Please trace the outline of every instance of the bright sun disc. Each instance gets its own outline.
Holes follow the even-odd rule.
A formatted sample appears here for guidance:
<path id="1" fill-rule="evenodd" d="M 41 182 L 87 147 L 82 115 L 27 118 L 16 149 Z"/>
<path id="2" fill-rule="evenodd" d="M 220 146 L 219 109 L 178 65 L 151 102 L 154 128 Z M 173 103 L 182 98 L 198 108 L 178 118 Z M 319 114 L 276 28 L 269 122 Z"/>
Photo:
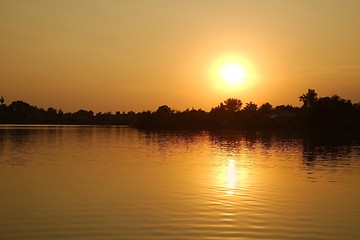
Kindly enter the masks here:
<path id="1" fill-rule="evenodd" d="M 210 67 L 209 76 L 212 82 L 214 89 L 226 92 L 237 92 L 246 90 L 254 84 L 257 79 L 257 75 L 253 66 L 247 58 L 243 56 L 239 56 L 235 54 L 228 54 L 218 58 Z"/>
<path id="2" fill-rule="evenodd" d="M 246 76 L 246 75 L 243 69 L 240 65 L 233 63 L 231 64 L 225 65 L 222 69 L 221 73 L 222 77 L 226 84 L 230 85 L 231 86 L 235 86 L 240 84 L 245 80 Z"/>

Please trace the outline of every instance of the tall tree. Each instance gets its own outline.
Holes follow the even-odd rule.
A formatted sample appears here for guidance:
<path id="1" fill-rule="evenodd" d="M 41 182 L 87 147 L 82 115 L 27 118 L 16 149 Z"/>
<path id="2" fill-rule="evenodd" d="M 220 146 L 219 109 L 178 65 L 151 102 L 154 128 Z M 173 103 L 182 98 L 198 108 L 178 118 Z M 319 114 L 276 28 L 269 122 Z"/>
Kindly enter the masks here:
<path id="1" fill-rule="evenodd" d="M 249 112 L 256 112 L 258 108 L 257 106 L 258 105 L 252 102 L 246 103 L 246 106 L 244 107 L 244 111 Z"/>
<path id="2" fill-rule="evenodd" d="M 232 112 L 236 112 L 240 110 L 242 105 L 242 101 L 238 99 L 232 98 L 230 98 L 224 101 L 224 105 L 226 110 Z"/>
<path id="3" fill-rule="evenodd" d="M 163 105 L 159 107 L 158 108 L 156 112 L 156 113 L 161 114 L 172 114 L 174 112 L 170 107 L 166 105 Z"/>
<path id="4" fill-rule="evenodd" d="M 303 107 L 308 108 L 310 108 L 316 102 L 318 98 L 317 99 L 317 94 L 315 90 L 313 89 L 308 89 L 308 92 L 304 94 L 303 94 L 299 97 L 299 101 L 303 102 Z"/>
<path id="5" fill-rule="evenodd" d="M 270 113 L 273 109 L 273 106 L 269 103 L 267 102 L 263 104 L 258 108 L 260 109 L 258 109 L 261 114 L 266 114 Z"/>

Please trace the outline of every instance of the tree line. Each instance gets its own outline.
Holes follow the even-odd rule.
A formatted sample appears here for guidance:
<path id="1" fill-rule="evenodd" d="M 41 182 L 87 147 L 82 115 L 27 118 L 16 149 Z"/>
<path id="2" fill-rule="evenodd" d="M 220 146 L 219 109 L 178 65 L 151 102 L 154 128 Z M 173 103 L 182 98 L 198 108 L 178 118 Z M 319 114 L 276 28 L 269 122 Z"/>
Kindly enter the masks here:
<path id="1" fill-rule="evenodd" d="M 287 130 L 320 129 L 328 131 L 346 130 L 355 131 L 360 131 L 360 103 L 353 103 L 349 100 L 344 99 L 337 95 L 323 97 L 319 97 L 314 89 L 309 89 L 306 93 L 302 94 L 299 98 L 303 105 L 300 107 L 295 107 L 291 105 L 281 105 L 275 107 L 268 102 L 259 106 L 252 102 L 244 104 L 240 99 L 234 98 L 227 99 L 207 112 L 201 109 L 187 109 L 184 111 L 177 111 L 166 105 L 159 106 L 156 111 L 131 112 L 117 112 L 114 114 L 110 112 L 103 113 L 101 112 L 95 114 L 93 111 L 81 110 L 71 113 L 66 113 L 51 107 L 46 110 L 29 104 L 22 101 L 15 101 L 6 106 L 3 96 L 0 99 L 0 123 L 5 124 L 62 124 L 107 125 L 127 125 L 141 129 L 171 129 L 194 130 L 224 130 L 228 129 L 251 130 L 274 129 Z"/>

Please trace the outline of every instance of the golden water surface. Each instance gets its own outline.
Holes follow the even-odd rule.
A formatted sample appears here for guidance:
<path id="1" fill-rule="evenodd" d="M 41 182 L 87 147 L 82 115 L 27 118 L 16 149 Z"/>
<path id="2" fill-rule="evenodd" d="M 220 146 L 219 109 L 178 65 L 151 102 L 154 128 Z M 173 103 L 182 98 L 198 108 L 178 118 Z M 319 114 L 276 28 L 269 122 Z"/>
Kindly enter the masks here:
<path id="1" fill-rule="evenodd" d="M 253 133 L 165 132 L 144 132 L 125 127 L 1 125 L 0 130 L 0 240 L 19 239 L 186 239 L 360 239 L 360 147 L 356 142 L 336 145 L 323 144 L 295 137 Z"/>

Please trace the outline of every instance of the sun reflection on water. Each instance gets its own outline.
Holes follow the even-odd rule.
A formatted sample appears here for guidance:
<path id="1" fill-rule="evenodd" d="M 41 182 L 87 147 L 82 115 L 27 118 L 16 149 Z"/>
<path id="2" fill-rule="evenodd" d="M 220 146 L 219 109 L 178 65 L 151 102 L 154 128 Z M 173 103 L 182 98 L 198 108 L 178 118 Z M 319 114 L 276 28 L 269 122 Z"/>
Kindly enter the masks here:
<path id="1" fill-rule="evenodd" d="M 237 177 L 236 174 L 235 160 L 229 160 L 228 162 L 226 175 L 227 179 L 227 183 L 226 184 L 227 192 L 226 190 L 227 195 L 233 195 L 236 188 Z"/>

